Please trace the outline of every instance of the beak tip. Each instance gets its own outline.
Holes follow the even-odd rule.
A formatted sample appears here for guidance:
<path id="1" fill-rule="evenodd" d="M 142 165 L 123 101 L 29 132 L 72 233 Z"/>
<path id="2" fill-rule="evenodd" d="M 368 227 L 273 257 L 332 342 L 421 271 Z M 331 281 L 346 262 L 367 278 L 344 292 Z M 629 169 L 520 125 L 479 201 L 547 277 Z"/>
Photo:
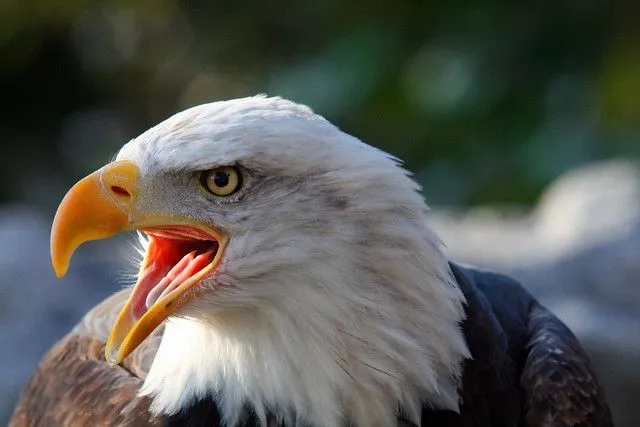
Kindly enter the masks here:
<path id="1" fill-rule="evenodd" d="M 52 265 L 55 276 L 59 279 L 63 278 L 66 274 L 68 270 L 69 265 L 69 261 L 65 262 L 59 260 L 52 257 Z"/>

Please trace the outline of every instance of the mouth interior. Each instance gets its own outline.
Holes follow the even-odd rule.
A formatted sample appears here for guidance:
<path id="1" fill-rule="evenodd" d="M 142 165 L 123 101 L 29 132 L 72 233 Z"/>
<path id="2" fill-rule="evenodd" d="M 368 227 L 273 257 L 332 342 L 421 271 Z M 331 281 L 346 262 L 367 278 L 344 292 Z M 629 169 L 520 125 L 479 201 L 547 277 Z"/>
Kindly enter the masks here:
<path id="1" fill-rule="evenodd" d="M 138 319 L 143 316 L 145 312 L 159 300 L 171 294 L 184 282 L 211 266 L 219 247 L 219 243 L 210 235 L 200 230 L 188 227 L 156 227 L 143 230 L 149 238 L 149 245 L 133 292 L 136 296 L 135 301 L 131 308 L 133 316 Z M 198 282 L 201 278 L 197 278 L 194 284 Z"/>

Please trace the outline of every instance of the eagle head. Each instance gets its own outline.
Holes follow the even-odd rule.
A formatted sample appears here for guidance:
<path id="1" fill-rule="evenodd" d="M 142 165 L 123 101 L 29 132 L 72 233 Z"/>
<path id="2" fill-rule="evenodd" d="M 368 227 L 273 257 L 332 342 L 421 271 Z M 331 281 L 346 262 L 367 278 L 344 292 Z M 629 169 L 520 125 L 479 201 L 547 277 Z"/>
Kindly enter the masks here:
<path id="1" fill-rule="evenodd" d="M 125 144 L 114 161 L 78 182 L 62 200 L 52 227 L 51 250 L 54 269 L 59 277 L 67 270 L 72 254 L 81 243 L 130 230 L 140 231 L 143 257 L 134 287 L 112 330 L 106 346 L 106 359 L 117 365 L 164 322 L 165 334 L 142 391 L 153 398 L 154 412 L 176 413 L 198 400 L 213 397 L 228 425 L 240 420 L 247 404 L 263 421 L 269 411 L 281 420 L 339 427 L 347 418 L 356 426 L 393 425 L 399 411 L 412 420 L 419 420 L 422 404 L 457 410 L 461 361 L 469 355 L 461 330 L 464 297 L 453 279 L 438 240 L 428 228 L 419 187 L 393 157 L 346 134 L 307 107 L 282 99 L 260 96 L 201 105 L 179 113 Z"/>

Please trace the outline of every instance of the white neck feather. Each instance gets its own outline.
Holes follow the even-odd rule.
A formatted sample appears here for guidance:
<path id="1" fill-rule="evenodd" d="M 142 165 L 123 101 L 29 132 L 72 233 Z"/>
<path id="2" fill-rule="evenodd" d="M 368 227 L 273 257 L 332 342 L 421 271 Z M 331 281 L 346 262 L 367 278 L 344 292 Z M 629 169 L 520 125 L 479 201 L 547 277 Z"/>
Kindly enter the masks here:
<path id="1" fill-rule="evenodd" d="M 241 420 L 249 403 L 265 426 L 267 410 L 289 425 L 340 426 L 348 419 L 355 427 L 395 425 L 400 410 L 408 420 L 419 423 L 423 404 L 438 408 L 458 410 L 458 387 L 462 360 L 469 355 L 459 324 L 463 318 L 463 296 L 451 275 L 446 261 L 429 230 L 424 225 L 421 235 L 398 235 L 404 245 L 395 245 L 387 238 L 384 244 L 368 249 L 379 258 L 368 268 L 336 260 L 328 270 L 325 263 L 307 263 L 305 272 L 268 278 L 287 290 L 281 301 L 273 301 L 270 310 L 221 311 L 205 319 L 173 318 L 167 323 L 163 340 L 143 389 L 143 394 L 154 396 L 152 410 L 156 412 L 175 413 L 199 399 L 214 395 L 226 424 L 232 426 Z M 356 282 L 336 287 L 333 282 L 348 278 Z M 315 282 L 312 286 L 299 286 L 300 280 Z"/>

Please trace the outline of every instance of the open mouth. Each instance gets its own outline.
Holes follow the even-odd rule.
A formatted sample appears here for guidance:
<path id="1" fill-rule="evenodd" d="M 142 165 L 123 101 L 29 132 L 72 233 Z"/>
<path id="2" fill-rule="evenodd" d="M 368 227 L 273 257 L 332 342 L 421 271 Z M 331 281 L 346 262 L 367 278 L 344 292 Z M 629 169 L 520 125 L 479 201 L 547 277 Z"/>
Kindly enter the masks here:
<path id="1" fill-rule="evenodd" d="M 149 238 L 149 243 L 138 274 L 138 279 L 121 309 L 108 337 L 105 348 L 105 359 L 114 364 L 120 363 L 167 319 L 174 314 L 180 315 L 180 309 L 201 297 L 211 289 L 204 285 L 204 279 L 212 277 L 218 268 L 231 237 L 226 231 L 214 224 L 203 224 L 191 217 L 140 212 L 136 208 L 141 181 L 139 166 L 128 160 L 121 160 L 109 164 L 79 181 L 65 196 L 59 207 L 53 222 L 51 234 L 51 257 L 55 274 L 60 278 L 66 273 L 73 254 L 83 242 L 107 238 L 127 230 L 142 230 Z"/>
<path id="2" fill-rule="evenodd" d="M 129 298 L 122 309 L 110 333 L 105 350 L 105 358 L 112 363 L 119 363 L 136 348 L 165 320 L 186 304 L 200 297 L 207 290 L 200 285 L 204 279 L 214 273 L 220 263 L 229 238 L 223 231 L 185 224 L 175 225 L 145 226 L 138 228 L 149 237 L 148 247 L 138 275 L 138 280 L 132 290 Z"/>
<path id="3" fill-rule="evenodd" d="M 132 296 L 131 314 L 134 319 L 139 319 L 154 305 L 181 295 L 190 290 L 202 280 L 206 275 L 214 270 L 220 249 L 220 244 L 212 235 L 196 228 L 185 226 L 148 227 L 141 230 L 149 237 L 149 245 L 138 276 L 138 281 L 133 289 Z"/>

